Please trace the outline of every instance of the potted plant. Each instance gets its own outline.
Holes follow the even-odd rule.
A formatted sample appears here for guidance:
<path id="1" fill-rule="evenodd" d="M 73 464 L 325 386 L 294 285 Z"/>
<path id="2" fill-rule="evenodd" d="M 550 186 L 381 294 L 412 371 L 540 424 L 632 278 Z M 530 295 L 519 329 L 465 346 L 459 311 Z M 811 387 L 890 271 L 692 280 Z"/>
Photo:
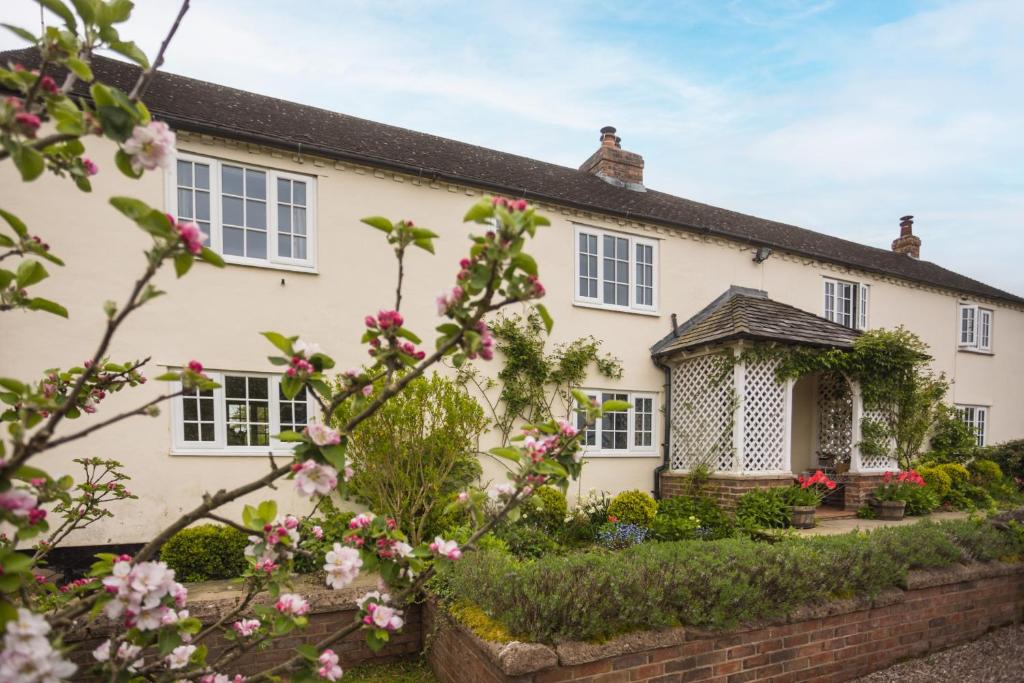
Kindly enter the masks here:
<path id="1" fill-rule="evenodd" d="M 883 483 L 878 486 L 869 502 L 876 511 L 876 518 L 881 520 L 896 521 L 902 520 L 904 516 L 907 496 L 913 487 L 926 486 L 925 480 L 915 470 L 911 470 L 894 473 L 890 471 L 883 474 Z"/>
<path id="2" fill-rule="evenodd" d="M 821 469 L 809 477 L 802 475 L 797 479 L 797 483 L 786 490 L 786 500 L 791 506 L 791 525 L 795 528 L 813 528 L 815 521 L 815 511 L 829 491 L 834 490 L 837 486 Z"/>

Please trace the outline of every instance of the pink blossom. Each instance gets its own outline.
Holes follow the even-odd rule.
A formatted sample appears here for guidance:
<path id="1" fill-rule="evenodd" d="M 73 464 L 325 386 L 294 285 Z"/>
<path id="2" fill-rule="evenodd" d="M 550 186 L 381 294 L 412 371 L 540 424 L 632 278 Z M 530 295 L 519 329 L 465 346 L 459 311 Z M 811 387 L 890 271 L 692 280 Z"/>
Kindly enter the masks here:
<path id="1" fill-rule="evenodd" d="M 349 529 L 358 529 L 368 527 L 376 516 L 372 513 L 361 513 L 355 516 L 349 523 Z"/>
<path id="2" fill-rule="evenodd" d="M 375 329 L 378 327 L 376 318 L 372 316 L 368 315 L 364 318 L 364 322 L 367 328 Z"/>
<path id="3" fill-rule="evenodd" d="M 7 491 L 0 493 L 0 508 L 7 510 L 17 517 L 29 517 L 33 510 L 37 508 L 38 500 L 35 495 L 27 491 L 19 489 L 10 489 Z"/>
<path id="4" fill-rule="evenodd" d="M 324 536 L 324 533 L 322 527 L 318 525 L 312 527 L 311 532 L 315 539 L 322 540 Z"/>
<path id="5" fill-rule="evenodd" d="M 450 560 L 454 561 L 460 559 L 462 554 L 456 541 L 452 540 L 446 541 L 438 535 L 433 542 L 428 546 L 431 552 L 441 557 L 445 557 Z"/>
<path id="6" fill-rule="evenodd" d="M 276 570 L 278 567 L 277 563 L 272 558 L 266 557 L 259 560 L 255 565 L 255 569 L 269 574 Z"/>
<path id="7" fill-rule="evenodd" d="M 531 296 L 535 298 L 540 298 L 545 296 L 546 291 L 544 287 L 536 276 L 530 275 L 527 279 L 531 285 Z"/>
<path id="8" fill-rule="evenodd" d="M 187 366 L 190 371 L 197 374 L 202 374 L 204 369 L 202 364 L 198 361 L 192 359 Z"/>
<path id="9" fill-rule="evenodd" d="M 327 495 L 337 487 L 337 472 L 332 466 L 319 464 L 310 459 L 302 463 L 295 476 L 295 480 L 297 492 L 300 497 L 308 497 L 314 495 Z"/>
<path id="10" fill-rule="evenodd" d="M 570 438 L 574 437 L 579 433 L 576 427 L 564 419 L 560 419 L 558 422 L 559 430 L 561 434 Z"/>
<path id="11" fill-rule="evenodd" d="M 308 613 L 310 608 L 309 603 L 299 595 L 291 593 L 281 594 L 274 607 L 282 614 L 294 616 L 302 616 Z"/>
<path id="12" fill-rule="evenodd" d="M 195 645 L 182 645 L 173 649 L 169 655 L 165 659 L 168 668 L 173 670 L 183 668 L 188 665 L 190 659 L 197 648 Z"/>
<path id="13" fill-rule="evenodd" d="M 342 668 L 338 665 L 339 659 L 332 649 L 325 649 L 320 655 L 318 659 L 320 666 L 317 672 L 320 677 L 329 681 L 337 681 L 342 677 L 343 673 Z"/>
<path id="14" fill-rule="evenodd" d="M 88 176 L 95 176 L 98 172 L 98 166 L 92 160 L 87 158 L 82 158 L 82 164 L 85 171 Z"/>
<path id="15" fill-rule="evenodd" d="M 359 551 L 350 547 L 344 547 L 334 542 L 333 549 L 326 554 L 323 568 L 326 573 L 326 584 L 335 589 L 343 588 L 353 582 L 357 577 L 363 564 Z"/>
<path id="16" fill-rule="evenodd" d="M 389 631 L 396 631 L 402 628 L 404 621 L 401 616 L 401 611 L 385 605 L 371 602 L 366 605 L 368 613 L 364 619 L 364 623 Z"/>
<path id="17" fill-rule="evenodd" d="M 198 255 L 202 252 L 205 236 L 194 222 L 186 221 L 182 221 L 175 224 L 175 228 L 182 242 L 184 242 L 188 251 L 194 255 Z"/>
<path id="18" fill-rule="evenodd" d="M 293 344 L 293 349 L 296 354 L 309 358 L 321 352 L 321 348 L 318 344 L 299 339 Z"/>
<path id="19" fill-rule="evenodd" d="M 344 481 L 349 482 L 353 478 L 355 473 L 354 468 L 350 466 L 346 466 L 343 473 Z"/>
<path id="20" fill-rule="evenodd" d="M 340 444 L 341 436 L 340 432 L 321 423 L 313 422 L 306 427 L 304 431 L 307 437 L 317 446 L 328 446 Z"/>
<path id="21" fill-rule="evenodd" d="M 40 78 L 39 84 L 41 89 L 48 94 L 56 94 L 59 90 L 59 89 L 54 79 L 50 75 L 45 75 Z"/>
<path id="22" fill-rule="evenodd" d="M 257 619 L 242 619 L 232 624 L 232 628 L 242 637 L 250 637 L 261 626 L 261 622 Z"/>
<path id="23" fill-rule="evenodd" d="M 438 315 L 445 315 L 455 306 L 461 301 L 464 295 L 464 291 L 461 286 L 456 285 L 450 290 L 441 292 L 436 299 L 437 309 Z"/>
<path id="24" fill-rule="evenodd" d="M 460 503 L 467 503 L 471 497 L 467 491 L 462 491 L 458 494 L 457 498 Z"/>
<path id="25" fill-rule="evenodd" d="M 383 310 L 378 313 L 377 322 L 381 330 L 387 330 L 391 328 L 397 328 L 402 326 L 404 322 L 402 315 L 398 311 L 392 310 Z"/>
<path id="26" fill-rule="evenodd" d="M 151 121 L 145 126 L 135 126 L 131 137 L 123 143 L 123 151 L 131 157 L 131 164 L 136 173 L 146 170 L 154 170 L 159 167 L 166 169 L 170 168 L 176 157 L 175 145 L 176 141 L 175 134 L 164 121 Z"/>
<path id="27" fill-rule="evenodd" d="M 34 114 L 26 112 L 20 112 L 15 115 L 14 120 L 17 128 L 19 132 L 27 137 L 32 138 L 36 138 L 36 133 L 41 124 L 40 118 Z"/>

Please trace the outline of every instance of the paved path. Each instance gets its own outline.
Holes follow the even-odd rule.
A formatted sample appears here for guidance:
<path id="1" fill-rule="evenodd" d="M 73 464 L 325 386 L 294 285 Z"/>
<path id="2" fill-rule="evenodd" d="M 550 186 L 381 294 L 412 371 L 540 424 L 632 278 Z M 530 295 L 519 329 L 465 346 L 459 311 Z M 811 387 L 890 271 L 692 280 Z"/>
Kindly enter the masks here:
<path id="1" fill-rule="evenodd" d="M 907 517 L 899 521 L 891 521 L 860 519 L 855 517 L 818 520 L 817 526 L 811 529 L 795 530 L 797 534 L 810 536 L 842 534 L 857 530 L 868 530 L 890 526 L 898 526 L 914 524 L 925 519 L 936 521 L 951 519 L 963 519 L 968 517 L 968 513 L 960 512 L 937 512 L 923 516 Z"/>
<path id="2" fill-rule="evenodd" d="M 908 661 L 858 679 L 853 683 L 1018 683 L 1024 679 L 1024 625 L 1016 625 L 996 630 L 975 641 L 951 648 L 917 659 Z"/>

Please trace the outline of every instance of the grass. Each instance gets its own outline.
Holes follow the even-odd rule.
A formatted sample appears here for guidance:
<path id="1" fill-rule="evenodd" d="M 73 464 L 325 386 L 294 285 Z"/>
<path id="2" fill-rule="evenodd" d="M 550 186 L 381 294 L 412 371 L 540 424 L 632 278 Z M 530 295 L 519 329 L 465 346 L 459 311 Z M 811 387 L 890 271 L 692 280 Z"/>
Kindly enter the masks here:
<path id="1" fill-rule="evenodd" d="M 424 658 L 410 658 L 377 664 L 365 664 L 349 669 L 344 672 L 343 680 L 347 683 L 438 683 Z"/>

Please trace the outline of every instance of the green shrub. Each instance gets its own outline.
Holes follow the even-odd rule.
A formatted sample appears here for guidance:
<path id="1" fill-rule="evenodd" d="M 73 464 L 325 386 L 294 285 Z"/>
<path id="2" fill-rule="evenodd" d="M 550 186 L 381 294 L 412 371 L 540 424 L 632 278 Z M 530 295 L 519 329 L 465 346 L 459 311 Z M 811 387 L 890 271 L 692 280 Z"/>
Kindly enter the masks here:
<path id="1" fill-rule="evenodd" d="M 898 493 L 896 499 L 906 501 L 905 514 L 908 516 L 916 516 L 928 514 L 939 506 L 941 502 L 936 492 L 930 490 L 927 485 L 923 486 L 906 485 L 900 488 Z"/>
<path id="2" fill-rule="evenodd" d="M 443 532 L 451 520 L 442 520 L 442 511 L 451 494 L 457 492 L 479 477 L 481 469 L 475 453 L 479 436 L 487 424 L 482 408 L 457 382 L 436 374 L 413 380 L 371 417 L 363 421 L 349 437 L 348 457 L 356 473 L 349 486 L 357 501 L 367 504 L 375 513 L 395 518 L 399 527 L 414 544 Z M 356 404 L 348 400 L 333 416 L 338 423 L 344 423 Z"/>
<path id="3" fill-rule="evenodd" d="M 977 450 L 977 437 L 973 428 L 962 421 L 955 408 L 948 406 L 943 406 L 937 413 L 930 442 L 931 450 L 924 458 L 927 462 L 942 463 L 957 463 L 965 465 L 974 458 Z"/>
<path id="4" fill-rule="evenodd" d="M 248 543 L 247 535 L 232 527 L 212 524 L 204 524 L 183 529 L 172 536 L 161 548 L 160 557 L 170 568 L 175 570 L 177 580 L 183 582 L 192 582 L 234 578 L 240 576 L 248 566 L 248 562 L 243 553 Z"/>
<path id="5" fill-rule="evenodd" d="M 978 485 L 984 487 L 997 483 L 1003 478 L 1003 473 L 998 464 L 992 460 L 984 459 L 977 459 L 968 464 L 968 469 L 972 476 L 972 481 Z"/>
<path id="6" fill-rule="evenodd" d="M 701 520 L 695 516 L 684 517 L 680 516 L 671 516 L 659 514 L 655 519 L 651 528 L 651 534 L 658 541 L 678 541 L 698 538 L 701 527 Z"/>
<path id="7" fill-rule="evenodd" d="M 952 488 L 957 488 L 969 482 L 970 474 L 966 467 L 957 463 L 945 463 L 937 465 L 937 469 L 946 473 L 950 479 Z"/>
<path id="8" fill-rule="evenodd" d="M 764 489 L 757 489 L 747 492 L 737 499 L 736 514 L 737 520 L 748 527 L 757 528 L 787 528 L 791 522 L 791 507 L 786 500 L 783 487 Z"/>
<path id="9" fill-rule="evenodd" d="M 926 482 L 928 488 L 933 491 L 940 501 L 944 500 L 949 493 L 952 487 L 952 480 L 947 472 L 940 468 L 935 466 L 924 466 L 917 469 L 918 472 Z"/>
<path id="10" fill-rule="evenodd" d="M 512 522 L 505 522 L 497 527 L 494 533 L 496 537 L 505 543 L 510 553 L 519 558 L 537 558 L 560 552 L 562 549 L 559 543 L 548 533 L 533 526 Z"/>
<path id="11" fill-rule="evenodd" d="M 636 490 L 622 492 L 615 497 L 608 508 L 608 515 L 615 518 L 619 523 L 650 527 L 658 511 L 657 503 L 649 494 Z"/>
<path id="12" fill-rule="evenodd" d="M 985 458 L 990 459 L 998 464 L 1005 475 L 1024 483 L 1024 439 L 1018 439 L 982 449 Z"/>
<path id="13" fill-rule="evenodd" d="M 554 533 L 560 530 L 565 520 L 568 511 L 566 497 L 559 489 L 549 486 L 542 486 L 529 498 L 521 506 L 521 514 L 524 521 L 550 533 Z"/>
<path id="14" fill-rule="evenodd" d="M 314 573 L 322 570 L 325 560 L 326 553 L 330 551 L 334 543 L 342 541 L 344 536 L 349 533 L 348 524 L 355 515 L 353 511 L 340 511 L 328 496 L 321 500 L 316 516 L 304 520 L 300 525 L 300 533 L 303 540 L 302 547 L 311 552 L 312 556 L 296 554 L 295 559 L 295 568 L 298 573 Z M 311 530 L 316 526 L 320 527 L 323 535 L 318 541 Z"/>
<path id="15" fill-rule="evenodd" d="M 594 542 L 597 531 L 600 525 L 592 522 L 589 516 L 578 510 L 576 510 L 569 515 L 559 531 L 558 536 L 563 543 L 570 545 L 582 545 Z"/>
<path id="16" fill-rule="evenodd" d="M 963 561 L 1014 557 L 1024 549 L 1024 534 L 1003 532 L 983 521 L 966 520 L 884 528 L 873 532 L 830 536 L 785 538 L 770 544 L 740 538 L 644 544 L 616 552 L 599 551 L 544 557 L 527 563 L 496 553 L 469 553 L 449 571 L 450 594 L 472 603 L 518 638 L 551 643 L 561 639 L 600 640 L 633 630 L 662 628 L 678 625 L 717 629 L 783 616 L 802 604 L 855 595 L 872 596 L 888 588 L 904 586 L 908 569 L 947 567 Z"/>
<path id="17" fill-rule="evenodd" d="M 716 499 L 705 496 L 678 496 L 670 498 L 665 498 L 658 501 L 658 515 L 655 520 L 656 526 L 660 517 L 673 517 L 684 518 L 695 517 L 700 520 L 700 525 L 697 537 L 709 540 L 731 537 L 735 531 L 735 524 L 731 516 L 720 507 Z"/>

